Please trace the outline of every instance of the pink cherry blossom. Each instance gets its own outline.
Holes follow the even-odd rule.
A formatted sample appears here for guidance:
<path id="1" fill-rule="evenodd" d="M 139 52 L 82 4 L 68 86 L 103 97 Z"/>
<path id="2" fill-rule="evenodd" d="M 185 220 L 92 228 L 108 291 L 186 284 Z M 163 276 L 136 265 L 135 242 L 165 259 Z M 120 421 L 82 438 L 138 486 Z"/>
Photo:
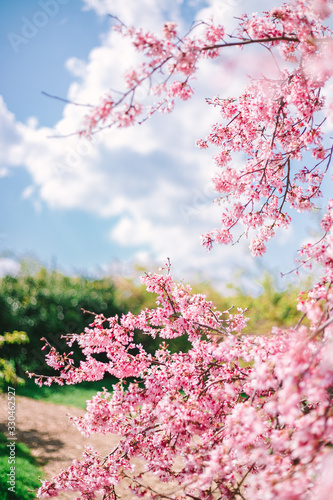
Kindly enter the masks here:
<path id="1" fill-rule="evenodd" d="M 166 265 L 166 274 L 146 274 L 142 280 L 148 292 L 156 294 L 156 307 L 112 318 L 96 315 L 93 323 L 80 334 L 67 334 L 68 348 L 76 343 L 82 351 L 83 359 L 76 367 L 71 352 L 61 354 L 45 340 L 47 363 L 59 373 L 53 377 L 36 375 L 37 384 L 70 384 L 102 379 L 108 373 L 119 379 L 112 392 L 99 392 L 87 404 L 86 414 L 71 420 L 83 434 L 117 434 L 120 442 L 105 458 L 89 447 L 82 457 L 49 481 L 44 481 L 38 492 L 38 497 L 57 497 L 63 491 L 75 491 L 83 498 L 93 500 L 98 493 L 106 500 L 119 498 L 119 483 L 124 479 L 133 497 L 180 500 L 199 499 L 327 500 L 332 497 L 333 379 L 333 200 L 330 200 L 320 226 L 323 233 L 318 241 L 304 244 L 299 253 L 298 267 L 321 266 L 322 274 L 317 283 L 299 295 L 298 308 L 305 316 L 291 329 L 274 328 L 264 336 L 242 334 L 248 320 L 243 309 L 218 311 L 204 295 L 192 293 L 190 287 L 174 282 Z M 209 251 L 214 243 L 229 244 L 233 242 L 235 229 L 240 228 L 246 238 L 251 234 L 250 248 L 254 257 L 263 255 L 277 228 L 289 228 L 292 210 L 311 211 L 321 194 L 322 183 L 329 169 L 333 149 L 322 128 L 328 113 L 323 91 L 332 73 L 330 61 L 332 32 L 323 23 L 332 11 L 330 0 L 293 0 L 262 14 L 240 17 L 238 31 L 229 36 L 224 27 L 210 23 L 198 23 L 182 38 L 174 22 L 164 24 L 161 36 L 121 24 L 116 29 L 131 40 L 135 48 L 144 58 L 144 63 L 125 74 L 125 91 L 116 98 L 109 95 L 88 115 L 81 133 L 89 136 L 104 127 L 128 127 L 158 112 L 170 112 L 178 99 L 189 100 L 193 93 L 193 79 L 202 58 L 220 58 L 228 47 L 261 44 L 278 63 L 277 73 L 250 79 L 241 95 L 228 98 L 213 97 L 207 102 L 219 110 L 221 117 L 197 144 L 201 149 L 216 148 L 214 158 L 219 170 L 213 180 L 222 212 L 221 227 L 209 231 L 201 239 Z M 133 340 L 136 331 L 160 340 L 159 348 L 151 354 Z M 148 110 L 137 91 L 148 81 L 152 94 L 160 100 Z M 170 352 L 167 341 L 185 335 L 191 345 L 187 352 Z M 155 474 L 161 480 L 157 489 L 150 487 L 145 473 Z M 145 472 L 137 471 L 132 459 L 142 459 Z M 233 166 L 235 153 L 241 153 L 243 160 L 240 166 Z M 164 483 L 172 484 L 172 493 L 165 493 Z M 104 352 L 106 361 L 98 361 L 95 356 Z"/>

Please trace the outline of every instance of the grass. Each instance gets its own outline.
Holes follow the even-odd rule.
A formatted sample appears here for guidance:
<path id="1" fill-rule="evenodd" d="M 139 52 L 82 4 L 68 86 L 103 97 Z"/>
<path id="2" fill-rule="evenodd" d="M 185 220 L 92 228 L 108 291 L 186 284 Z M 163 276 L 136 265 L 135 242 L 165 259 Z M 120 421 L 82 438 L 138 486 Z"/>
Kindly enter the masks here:
<path id="1" fill-rule="evenodd" d="M 37 467 L 35 458 L 31 454 L 30 450 L 24 443 L 15 442 L 15 462 L 9 463 L 10 455 L 10 449 L 8 445 L 10 442 L 4 434 L 0 432 L 0 498 L 3 500 L 31 500 L 36 498 L 35 492 L 30 490 L 36 490 L 41 484 L 38 478 L 43 475 L 42 474 L 41 470 Z M 12 486 L 7 481 L 9 477 L 10 467 L 15 467 L 15 492 L 7 489 Z"/>
<path id="2" fill-rule="evenodd" d="M 16 395 L 28 397 L 36 400 L 40 400 L 60 405 L 77 407 L 82 409 L 86 409 L 86 401 L 91 399 L 95 395 L 97 391 L 102 391 L 104 386 L 112 393 L 112 386 L 115 382 L 115 380 L 109 379 L 105 379 L 95 382 L 84 382 L 80 384 L 59 386 L 53 383 L 51 387 L 46 386 L 38 387 L 34 381 L 29 379 L 30 380 L 26 380 L 25 385 L 16 388 Z"/>

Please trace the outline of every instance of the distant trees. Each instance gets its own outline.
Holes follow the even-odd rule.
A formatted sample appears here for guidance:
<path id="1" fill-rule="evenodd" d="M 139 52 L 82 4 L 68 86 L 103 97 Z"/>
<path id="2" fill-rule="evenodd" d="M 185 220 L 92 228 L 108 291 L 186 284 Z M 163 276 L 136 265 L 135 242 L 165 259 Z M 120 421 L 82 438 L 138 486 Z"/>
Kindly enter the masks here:
<path id="1" fill-rule="evenodd" d="M 51 373 L 51 369 L 46 365 L 44 356 L 41 350 L 43 344 L 40 339 L 45 337 L 60 350 L 65 348 L 65 343 L 61 336 L 69 332 L 81 332 L 92 321 L 92 316 L 88 314 L 83 314 L 82 309 L 89 311 L 95 311 L 110 316 L 122 312 L 115 304 L 115 288 L 111 279 L 92 280 L 84 277 L 67 276 L 57 271 L 49 271 L 44 267 L 36 265 L 32 272 L 23 269 L 17 277 L 6 276 L 0 280 L 0 332 L 11 332 L 15 330 L 21 330 L 27 333 L 30 342 L 23 345 L 5 344 L 2 349 L 2 356 L 13 361 L 20 376 L 24 376 L 26 370 L 35 371 L 41 371 Z M 81 359 L 76 349 L 76 360 Z"/>

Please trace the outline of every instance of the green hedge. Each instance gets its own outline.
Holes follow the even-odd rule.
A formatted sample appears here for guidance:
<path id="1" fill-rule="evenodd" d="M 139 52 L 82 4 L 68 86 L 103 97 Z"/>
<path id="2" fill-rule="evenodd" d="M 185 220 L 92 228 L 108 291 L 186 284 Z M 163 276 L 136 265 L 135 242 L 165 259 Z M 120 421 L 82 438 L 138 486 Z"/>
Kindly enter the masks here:
<path id="1" fill-rule="evenodd" d="M 44 336 L 49 342 L 61 351 L 68 349 L 61 336 L 68 333 L 81 333 L 92 320 L 92 315 L 83 313 L 81 309 L 103 314 L 107 317 L 123 312 L 114 304 L 115 287 L 111 279 L 92 280 L 82 277 L 70 277 L 56 271 L 51 272 L 43 267 L 37 267 L 36 271 L 32 274 L 22 270 L 18 277 L 6 276 L 0 280 L 0 334 L 17 330 L 26 332 L 30 340 L 25 346 L 13 345 L 4 345 L 1 351 L 2 358 L 14 361 L 19 376 L 24 376 L 26 370 L 46 374 L 54 373 L 45 363 L 45 353 L 41 351 L 43 344 L 40 340 Z M 80 353 L 76 351 L 76 362 L 80 361 Z"/>

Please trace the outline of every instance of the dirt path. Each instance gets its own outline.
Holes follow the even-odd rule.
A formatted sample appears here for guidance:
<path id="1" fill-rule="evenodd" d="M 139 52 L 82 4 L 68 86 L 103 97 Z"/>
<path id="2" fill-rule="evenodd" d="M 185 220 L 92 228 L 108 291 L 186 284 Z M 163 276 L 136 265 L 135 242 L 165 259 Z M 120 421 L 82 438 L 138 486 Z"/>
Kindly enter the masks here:
<path id="1" fill-rule="evenodd" d="M 57 474 L 60 470 L 69 466 L 74 458 L 80 458 L 85 446 L 91 445 L 100 452 L 106 454 L 117 442 L 117 436 L 94 435 L 89 438 L 84 438 L 68 419 L 68 414 L 79 416 L 85 412 L 77 408 L 71 408 L 17 396 L 16 401 L 16 435 L 18 440 L 28 445 L 45 474 L 45 478 L 48 479 Z M 7 433 L 6 418 L 7 399 L 1 396 L 1 412 L 0 431 Z M 76 493 L 70 494 L 65 493 L 57 498 L 66 499 L 73 499 L 77 497 Z"/>
<path id="2" fill-rule="evenodd" d="M 18 440 L 28 445 L 45 474 L 45 479 L 50 479 L 72 463 L 73 458 L 79 459 L 86 446 L 92 446 L 104 456 L 117 444 L 118 438 L 113 435 L 94 435 L 89 438 L 83 437 L 76 428 L 68 419 L 68 414 L 78 416 L 83 414 L 84 410 L 72 407 L 68 407 L 17 396 L 16 401 L 16 435 Z M 0 398 L 0 431 L 7 434 L 7 397 L 3 395 Z M 136 498 L 123 483 L 122 487 L 117 487 L 117 491 L 120 495 L 121 500 L 132 500 Z M 161 484 L 155 476 L 146 475 L 147 484 L 155 489 L 161 489 Z M 66 492 L 56 497 L 62 500 L 75 500 L 79 494 Z M 175 485 L 163 485 L 164 493 L 174 490 Z"/>

